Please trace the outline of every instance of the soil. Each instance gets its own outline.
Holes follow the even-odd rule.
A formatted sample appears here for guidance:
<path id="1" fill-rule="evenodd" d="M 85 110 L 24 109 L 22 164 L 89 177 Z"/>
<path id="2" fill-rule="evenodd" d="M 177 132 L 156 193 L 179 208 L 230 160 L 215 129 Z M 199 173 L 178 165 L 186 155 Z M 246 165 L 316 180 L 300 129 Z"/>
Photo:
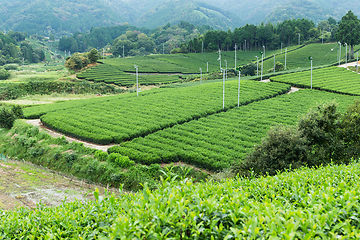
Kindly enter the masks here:
<path id="1" fill-rule="evenodd" d="M 31 164 L 18 161 L 10 160 L 6 161 L 0 160 L 0 209 L 7 210 L 12 210 L 18 207 L 23 207 L 31 209 L 35 209 L 40 202 L 48 206 L 57 206 L 67 202 L 75 201 L 76 199 L 82 201 L 94 200 L 93 194 L 92 194 L 96 187 L 99 189 L 101 194 L 104 194 L 104 189 L 103 187 L 83 182 L 76 179 L 65 177 L 57 174 L 49 170 L 41 168 Z M 108 189 L 112 192 L 116 192 L 116 189 Z"/>

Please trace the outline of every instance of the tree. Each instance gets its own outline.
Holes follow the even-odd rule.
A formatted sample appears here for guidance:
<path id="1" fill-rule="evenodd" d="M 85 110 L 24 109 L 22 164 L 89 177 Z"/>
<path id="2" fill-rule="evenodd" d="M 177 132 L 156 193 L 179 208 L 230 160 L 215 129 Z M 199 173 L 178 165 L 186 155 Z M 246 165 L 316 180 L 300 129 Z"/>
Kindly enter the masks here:
<path id="1" fill-rule="evenodd" d="M 360 21 L 357 16 L 353 14 L 353 13 L 350 9 L 341 19 L 337 33 L 337 41 L 338 41 L 344 45 L 345 45 L 346 42 L 351 48 L 350 57 L 353 58 L 354 56 L 354 45 L 356 45 L 360 43 Z"/>
<path id="2" fill-rule="evenodd" d="M 99 54 L 97 50 L 98 49 L 93 48 L 88 54 L 88 58 L 90 63 L 95 63 L 99 58 Z"/>

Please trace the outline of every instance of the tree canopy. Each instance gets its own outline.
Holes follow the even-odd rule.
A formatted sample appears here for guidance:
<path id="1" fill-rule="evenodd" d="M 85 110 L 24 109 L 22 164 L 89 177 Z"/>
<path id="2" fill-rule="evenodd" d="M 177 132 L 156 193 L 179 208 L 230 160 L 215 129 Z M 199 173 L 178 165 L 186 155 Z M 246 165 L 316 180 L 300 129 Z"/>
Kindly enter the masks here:
<path id="1" fill-rule="evenodd" d="M 338 31 L 337 32 L 337 40 L 343 45 L 347 44 L 347 45 L 351 46 L 351 58 L 353 58 L 354 52 L 354 48 L 353 50 L 354 45 L 356 45 L 360 43 L 360 21 L 356 15 L 350 10 L 342 17 L 342 18 L 340 22 Z"/>

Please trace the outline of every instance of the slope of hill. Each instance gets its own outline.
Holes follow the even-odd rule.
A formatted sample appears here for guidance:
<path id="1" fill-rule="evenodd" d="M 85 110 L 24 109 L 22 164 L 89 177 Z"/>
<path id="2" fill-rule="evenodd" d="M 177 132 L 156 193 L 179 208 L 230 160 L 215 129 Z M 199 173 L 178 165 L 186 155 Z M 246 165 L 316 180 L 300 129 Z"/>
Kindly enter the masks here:
<path id="1" fill-rule="evenodd" d="M 38 33 L 46 36 L 52 33 L 57 33 L 62 32 L 63 34 L 70 33 L 77 31 L 86 31 L 91 29 L 91 27 L 104 26 L 109 26 L 125 22 L 131 20 L 131 16 L 132 8 L 127 4 L 123 2 L 114 2 L 107 0 L 87 0 L 87 2 L 66 0 L 51 1 L 43 0 L 31 0 L 25 3 L 23 1 L 11 2 L 6 2 L 0 3 L 0 29 L 5 30 L 24 31 L 30 34 Z"/>
<path id="2" fill-rule="evenodd" d="M 243 25 L 239 18 L 235 15 L 229 12 L 223 10 L 217 7 L 204 3 L 197 2 L 192 0 L 181 1 L 173 0 L 168 0 L 170 1 L 163 2 L 157 5 L 150 10 L 135 21 L 135 25 L 141 26 L 149 28 L 156 28 L 157 26 L 164 25 L 167 23 L 176 24 L 185 19 L 189 22 L 196 25 L 209 25 L 214 27 L 218 29 L 223 29 L 234 28 L 238 26 Z"/>

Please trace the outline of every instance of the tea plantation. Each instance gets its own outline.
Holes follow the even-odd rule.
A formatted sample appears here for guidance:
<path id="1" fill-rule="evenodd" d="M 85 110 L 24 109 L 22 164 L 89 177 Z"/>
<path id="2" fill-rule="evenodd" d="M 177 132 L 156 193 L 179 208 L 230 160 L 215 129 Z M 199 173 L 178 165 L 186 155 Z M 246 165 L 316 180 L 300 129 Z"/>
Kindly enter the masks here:
<path id="1" fill-rule="evenodd" d="M 220 182 L 208 182 L 196 184 L 186 178 L 179 183 L 166 179 L 157 190 L 151 191 L 145 186 L 143 191 L 133 194 L 124 193 L 117 198 L 113 196 L 100 197 L 96 190 L 94 194 L 96 201 L 83 203 L 78 201 L 54 208 L 47 208 L 41 205 L 36 210 L 20 209 L 16 211 L 4 212 L 0 211 L 0 238 L 5 239 L 360 239 L 359 205 L 360 197 L 360 164 L 355 162 L 347 166 L 329 166 L 316 169 L 300 169 L 290 173 L 283 173 L 273 177 L 262 177 L 255 179 L 236 178 Z"/>
<path id="2" fill-rule="evenodd" d="M 345 94 L 355 95 L 360 96 L 360 75 L 345 68 L 333 67 L 325 68 L 313 70 L 312 83 L 312 87 L 315 89 L 323 90 Z M 311 71 L 305 71 L 301 72 L 271 77 L 270 80 L 277 82 L 289 83 L 293 86 L 304 88 L 311 88 Z"/>
<path id="3" fill-rule="evenodd" d="M 54 105 L 33 107 L 24 110 L 25 117 L 29 118 L 41 115 L 41 120 L 45 125 L 64 133 L 85 140 L 101 144 L 118 143 L 132 139 L 136 137 L 145 136 L 153 132 L 176 125 L 223 111 L 222 102 L 222 92 L 223 84 L 218 82 L 183 88 L 149 91 L 142 96 L 142 92 L 137 98 L 135 94 L 120 95 L 119 97 L 103 98 L 55 104 Z M 281 94 L 289 90 L 289 85 L 278 83 L 263 83 L 252 81 L 243 81 L 241 88 L 241 105 L 275 96 Z M 226 84 L 225 110 L 235 107 L 238 101 L 238 81 L 228 81 Z"/>
<path id="4" fill-rule="evenodd" d="M 339 104 L 339 108 L 343 110 L 349 105 L 352 104 L 357 97 L 341 95 L 313 90 L 303 90 L 294 93 L 288 94 L 265 100 L 259 101 L 223 112 L 202 118 L 156 132 L 110 148 L 108 152 L 117 152 L 130 157 L 133 160 L 139 163 L 146 164 L 183 161 L 190 164 L 213 171 L 230 167 L 234 163 L 243 159 L 251 151 L 255 144 L 259 144 L 271 126 L 278 124 L 295 125 L 299 117 L 304 114 L 318 103 L 336 100 Z"/>

